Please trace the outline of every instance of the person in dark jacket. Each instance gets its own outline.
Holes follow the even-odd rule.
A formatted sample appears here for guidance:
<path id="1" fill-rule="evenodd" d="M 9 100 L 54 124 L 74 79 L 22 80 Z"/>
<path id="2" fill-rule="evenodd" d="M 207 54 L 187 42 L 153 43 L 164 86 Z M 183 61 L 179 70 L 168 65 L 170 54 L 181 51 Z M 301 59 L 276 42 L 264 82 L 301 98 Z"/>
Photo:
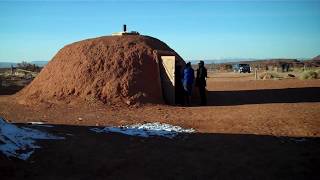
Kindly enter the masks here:
<path id="1" fill-rule="evenodd" d="M 191 66 L 191 64 L 192 63 L 188 62 L 185 67 L 183 71 L 183 76 L 182 74 L 183 79 L 182 80 L 183 86 L 185 93 L 185 101 L 187 105 L 189 105 L 191 104 L 191 100 L 192 88 L 194 80 L 194 71 Z"/>
<path id="2" fill-rule="evenodd" d="M 177 65 L 175 68 L 175 104 L 178 105 L 184 105 L 184 96 L 185 98 L 184 88 L 182 82 L 182 69 L 180 65 Z"/>
<path id="3" fill-rule="evenodd" d="M 204 66 L 204 61 L 200 61 L 199 66 L 197 70 L 196 82 L 196 86 L 198 87 L 201 100 L 201 105 L 205 105 L 207 104 L 206 91 L 206 82 L 207 74 L 207 70 Z"/>

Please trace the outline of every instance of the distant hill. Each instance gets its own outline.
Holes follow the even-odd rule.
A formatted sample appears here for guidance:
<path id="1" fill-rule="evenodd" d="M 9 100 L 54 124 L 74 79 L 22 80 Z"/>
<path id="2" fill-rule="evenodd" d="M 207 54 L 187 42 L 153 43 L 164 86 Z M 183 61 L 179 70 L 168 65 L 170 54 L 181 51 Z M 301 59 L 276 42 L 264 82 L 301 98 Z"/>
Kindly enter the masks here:
<path id="1" fill-rule="evenodd" d="M 320 55 L 317 56 L 311 59 L 313 60 L 320 61 Z"/>
<path id="2" fill-rule="evenodd" d="M 16 63 L 8 62 L 0 62 L 0 68 L 9 68 L 12 66 L 10 65 L 15 66 L 16 66 Z"/>
<path id="3" fill-rule="evenodd" d="M 299 63 L 300 61 L 296 59 L 282 59 L 278 58 L 280 59 L 265 59 L 259 60 L 243 61 L 239 61 L 242 63 L 254 63 L 261 64 L 259 63 L 268 64 L 273 64 L 288 63 Z"/>
<path id="4" fill-rule="evenodd" d="M 233 63 L 245 61 L 254 61 L 258 59 L 248 58 L 225 58 L 223 59 L 204 59 L 204 60 L 203 59 L 195 60 L 185 60 L 186 62 L 190 61 L 193 64 L 197 64 L 201 60 L 203 60 L 204 62 L 206 64 L 216 64 L 229 63 Z"/>
<path id="5" fill-rule="evenodd" d="M 305 65 L 310 66 L 316 67 L 320 67 L 320 55 L 319 55 L 315 57 L 310 60 L 304 61 Z"/>
<path id="6" fill-rule="evenodd" d="M 34 64 L 38 66 L 41 67 L 45 66 L 48 62 L 49 61 L 32 61 L 29 63 Z"/>
<path id="7" fill-rule="evenodd" d="M 308 67 L 320 67 L 320 55 L 312 59 L 303 58 L 297 59 L 276 58 L 264 59 L 253 59 L 249 58 L 237 59 L 236 58 L 230 59 L 209 60 L 204 60 L 206 67 L 210 69 L 220 69 L 224 70 L 232 66 L 232 65 L 241 63 L 245 64 L 249 64 L 251 67 L 255 67 L 265 69 L 276 67 L 281 67 L 286 64 L 287 64 L 291 67 L 297 68 Z M 197 67 L 196 64 L 200 61 L 194 61 L 190 60 L 195 68 Z"/>
<path id="8" fill-rule="evenodd" d="M 10 68 L 11 66 L 11 65 L 15 67 L 17 66 L 17 63 L 13 62 L 0 62 L 0 68 Z M 45 65 L 49 62 L 47 61 L 30 61 L 32 62 L 27 62 L 33 64 L 34 64 L 40 67 L 46 66 Z"/>

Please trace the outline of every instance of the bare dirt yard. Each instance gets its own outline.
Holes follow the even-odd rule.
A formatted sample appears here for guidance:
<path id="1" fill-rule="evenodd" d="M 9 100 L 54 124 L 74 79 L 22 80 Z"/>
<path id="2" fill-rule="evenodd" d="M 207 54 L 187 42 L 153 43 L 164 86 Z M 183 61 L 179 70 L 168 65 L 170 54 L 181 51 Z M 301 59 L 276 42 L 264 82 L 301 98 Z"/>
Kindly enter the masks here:
<path id="1" fill-rule="evenodd" d="M 197 106 L 198 102 L 195 97 L 192 107 L 185 107 L 161 105 L 117 106 L 107 106 L 95 103 L 89 104 L 78 102 L 67 104 L 53 104 L 49 103 L 31 106 L 17 104 L 12 91 L 1 92 L 0 99 L 0 116 L 11 122 L 23 126 L 31 126 L 24 124 L 30 121 L 40 121 L 56 125 L 52 128 L 36 127 L 52 133 L 67 137 L 62 141 L 41 142 L 42 149 L 37 149 L 30 159 L 23 161 L 5 156 L 0 153 L 0 179 L 317 179 L 320 175 L 317 169 L 320 163 L 320 80 L 305 80 L 293 79 L 271 80 L 254 80 L 253 74 L 219 73 L 210 73 L 207 83 L 208 106 Z M 177 137 L 172 139 L 158 137 L 146 138 L 130 136 L 114 133 L 98 134 L 88 130 L 91 126 L 123 125 L 145 122 L 162 122 L 187 128 L 194 128 L 196 133 Z"/>

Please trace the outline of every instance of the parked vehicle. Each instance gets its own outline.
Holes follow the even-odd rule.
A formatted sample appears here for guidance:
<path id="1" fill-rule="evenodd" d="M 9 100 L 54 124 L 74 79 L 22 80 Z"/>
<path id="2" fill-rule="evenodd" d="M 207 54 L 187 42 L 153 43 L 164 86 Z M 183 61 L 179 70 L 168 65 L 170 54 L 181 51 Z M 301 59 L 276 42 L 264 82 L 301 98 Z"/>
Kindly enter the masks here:
<path id="1" fill-rule="evenodd" d="M 247 73 L 245 72 L 251 73 L 251 69 L 249 64 L 237 64 L 233 65 L 233 71 L 236 72 L 243 73 Z"/>

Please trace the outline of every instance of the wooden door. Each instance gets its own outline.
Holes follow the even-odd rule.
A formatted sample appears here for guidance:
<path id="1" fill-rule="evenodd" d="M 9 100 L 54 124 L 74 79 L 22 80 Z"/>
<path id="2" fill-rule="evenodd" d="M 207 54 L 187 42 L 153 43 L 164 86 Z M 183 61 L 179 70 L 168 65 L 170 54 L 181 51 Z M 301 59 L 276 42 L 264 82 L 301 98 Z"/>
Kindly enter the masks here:
<path id="1" fill-rule="evenodd" d="M 167 104 L 175 105 L 175 56 L 161 56 L 161 61 L 160 65 L 161 65 L 160 69 L 160 73 L 162 88 L 164 99 Z"/>

